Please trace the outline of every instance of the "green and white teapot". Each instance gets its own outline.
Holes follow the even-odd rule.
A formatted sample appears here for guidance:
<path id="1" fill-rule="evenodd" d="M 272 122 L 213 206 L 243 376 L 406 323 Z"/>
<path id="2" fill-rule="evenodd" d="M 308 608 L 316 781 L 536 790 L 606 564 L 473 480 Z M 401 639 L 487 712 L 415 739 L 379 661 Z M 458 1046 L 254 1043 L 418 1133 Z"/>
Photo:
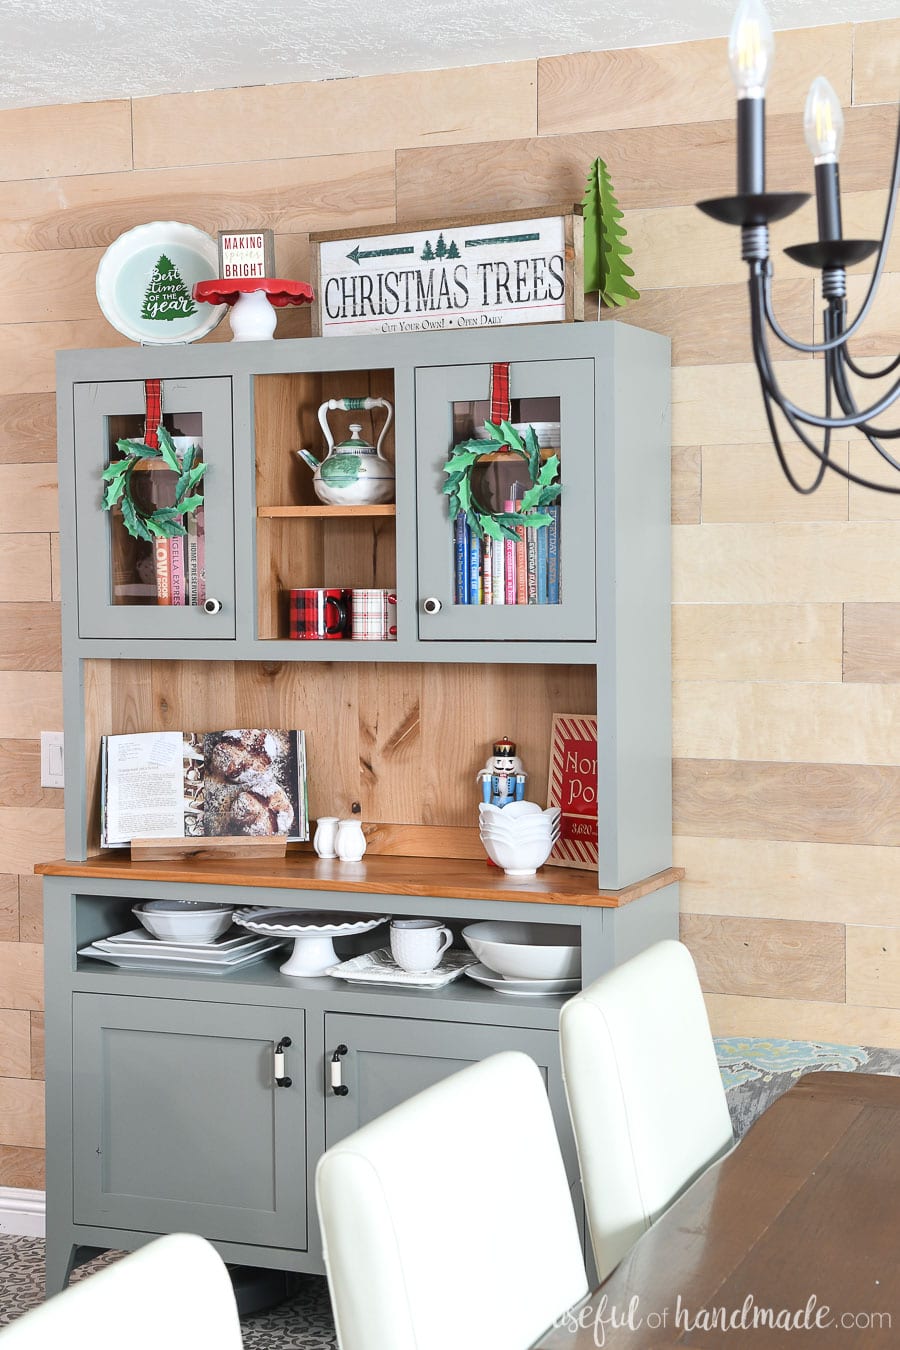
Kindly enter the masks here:
<path id="1" fill-rule="evenodd" d="M 394 498 L 395 478 L 393 465 L 381 454 L 381 446 L 393 416 L 392 406 L 385 398 L 332 398 L 320 406 L 318 416 L 328 447 L 327 455 L 320 463 L 312 453 L 302 448 L 295 452 L 314 471 L 313 486 L 317 497 L 326 504 L 356 506 L 391 502 Z M 368 411 L 377 407 L 385 409 L 386 418 L 375 447 L 361 438 L 361 424 L 350 423 L 350 439 L 335 445 L 326 417 L 329 411 Z"/>

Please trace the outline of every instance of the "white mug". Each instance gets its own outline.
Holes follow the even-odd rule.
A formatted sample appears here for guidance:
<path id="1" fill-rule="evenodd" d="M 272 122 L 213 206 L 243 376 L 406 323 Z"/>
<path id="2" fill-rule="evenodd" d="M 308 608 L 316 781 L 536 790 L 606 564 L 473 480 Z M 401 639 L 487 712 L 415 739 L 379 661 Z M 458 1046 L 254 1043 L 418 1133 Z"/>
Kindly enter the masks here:
<path id="1" fill-rule="evenodd" d="M 453 933 L 438 920 L 432 919 L 392 920 L 390 931 L 391 953 L 398 966 L 409 973 L 425 973 L 434 969 L 453 940 Z"/>
<path id="2" fill-rule="evenodd" d="M 361 860 L 366 850 L 366 841 L 360 820 L 355 818 L 339 819 L 336 829 L 335 844 L 337 858 L 344 862 L 357 862 Z"/>
<path id="3" fill-rule="evenodd" d="M 334 817 L 320 817 L 317 821 L 317 826 L 313 841 L 313 846 L 318 857 L 325 859 L 332 859 L 337 856 L 335 847 L 338 818 Z"/>

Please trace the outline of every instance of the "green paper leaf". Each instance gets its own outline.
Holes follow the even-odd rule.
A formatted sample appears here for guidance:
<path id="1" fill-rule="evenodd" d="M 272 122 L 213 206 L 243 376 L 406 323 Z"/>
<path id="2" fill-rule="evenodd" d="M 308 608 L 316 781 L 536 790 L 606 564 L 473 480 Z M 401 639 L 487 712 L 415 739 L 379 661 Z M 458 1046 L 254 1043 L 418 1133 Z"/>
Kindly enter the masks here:
<path id="1" fill-rule="evenodd" d="M 484 428 L 489 434 L 492 440 L 502 444 L 505 440 L 500 426 L 490 421 L 484 421 Z"/>
<path id="2" fill-rule="evenodd" d="M 103 471 L 101 476 L 104 480 L 108 481 L 127 473 L 132 466 L 131 460 L 127 459 L 122 459 L 110 463 Z"/>
<path id="3" fill-rule="evenodd" d="M 125 482 L 124 478 L 120 477 L 110 483 L 104 495 L 102 504 L 104 510 L 111 510 L 122 495 L 125 486 Z"/>
<path id="4" fill-rule="evenodd" d="M 181 466 L 179 462 L 171 435 L 164 426 L 160 425 L 157 430 L 160 454 L 169 468 L 177 473 L 181 473 Z"/>
<path id="5" fill-rule="evenodd" d="M 505 537 L 503 530 L 495 518 L 489 515 L 481 515 L 481 522 L 484 530 L 484 534 L 492 539 L 501 540 Z"/>
<path id="6" fill-rule="evenodd" d="M 484 540 L 484 529 L 482 523 L 482 517 L 477 511 L 471 510 L 466 510 L 466 518 L 471 530 L 480 540 Z"/>
<path id="7" fill-rule="evenodd" d="M 525 444 L 520 434 L 508 420 L 503 420 L 500 425 L 505 443 L 520 451 L 525 451 Z"/>
<path id="8" fill-rule="evenodd" d="M 133 458 L 158 458 L 160 453 L 158 449 L 148 446 L 141 442 L 124 439 L 119 439 L 116 443 L 120 452 Z"/>
<path id="9" fill-rule="evenodd" d="M 538 505 L 541 494 L 540 486 L 534 485 L 527 490 L 523 496 L 521 502 L 521 507 L 523 512 L 528 512 L 533 508 Z M 531 517 L 528 522 L 531 523 Z"/>
<path id="10" fill-rule="evenodd" d="M 139 538 L 152 542 L 152 534 L 138 515 L 132 503 L 126 496 L 122 498 L 121 509 L 125 528 L 132 537 Z"/>
<path id="11" fill-rule="evenodd" d="M 183 501 L 176 501 L 175 506 L 178 515 L 189 514 L 202 505 L 204 500 L 202 496 L 195 495 L 187 498 Z"/>
<path id="12" fill-rule="evenodd" d="M 468 478 L 463 478 L 459 484 L 458 493 L 461 511 L 462 510 L 468 514 L 471 506 L 471 486 Z"/>
<path id="13" fill-rule="evenodd" d="M 560 462 L 558 456 L 552 454 L 542 465 L 537 481 L 542 486 L 546 486 L 553 482 L 558 473 Z"/>

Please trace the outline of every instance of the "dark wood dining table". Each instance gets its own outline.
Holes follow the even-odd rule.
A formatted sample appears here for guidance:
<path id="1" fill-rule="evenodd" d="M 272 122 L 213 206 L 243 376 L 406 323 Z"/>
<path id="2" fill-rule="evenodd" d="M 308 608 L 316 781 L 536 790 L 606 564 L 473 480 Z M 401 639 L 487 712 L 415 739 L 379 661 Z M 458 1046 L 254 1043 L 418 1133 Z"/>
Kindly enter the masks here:
<path id="1" fill-rule="evenodd" d="M 853 1073 L 815 1072 L 805 1075 L 755 1122 L 734 1150 L 705 1172 L 639 1240 L 615 1271 L 539 1341 L 533 1350 L 664 1350 L 668 1347 L 732 1347 L 737 1350 L 784 1350 L 803 1347 L 877 1350 L 900 1347 L 900 1078 Z"/>

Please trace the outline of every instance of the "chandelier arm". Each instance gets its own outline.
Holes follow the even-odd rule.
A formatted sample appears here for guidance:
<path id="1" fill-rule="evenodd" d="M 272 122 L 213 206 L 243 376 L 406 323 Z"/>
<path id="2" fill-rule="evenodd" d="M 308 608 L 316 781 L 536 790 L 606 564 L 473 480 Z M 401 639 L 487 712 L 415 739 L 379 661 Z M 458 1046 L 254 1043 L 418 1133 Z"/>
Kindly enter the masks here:
<path id="1" fill-rule="evenodd" d="M 841 334 L 830 341 L 808 344 L 791 338 L 781 327 L 774 314 L 771 293 L 771 271 L 767 275 L 764 282 L 764 303 L 767 322 L 781 342 L 795 350 L 810 353 L 822 353 L 840 346 L 857 331 L 867 316 L 873 302 L 886 260 L 896 211 L 898 192 L 900 188 L 900 110 L 898 110 L 898 124 L 895 139 L 892 173 L 883 228 L 876 263 L 867 293 L 860 309 L 853 321 Z M 887 374 L 900 363 L 900 357 L 882 373 Z"/>
<path id="2" fill-rule="evenodd" d="M 761 309 L 751 303 L 754 360 L 759 374 L 766 416 L 780 464 L 790 484 L 796 491 L 805 494 L 814 489 L 804 489 L 797 481 L 786 462 L 771 405 L 773 401 L 780 409 L 797 438 L 821 462 L 813 488 L 821 482 L 825 469 L 829 468 L 848 481 L 867 488 L 892 495 L 900 495 L 900 486 L 893 487 L 867 479 L 845 468 L 830 456 L 830 426 L 825 428 L 827 434 L 822 449 L 815 445 L 797 422 L 781 392 L 774 374 L 761 320 Z"/>
<path id="3" fill-rule="evenodd" d="M 838 348 L 838 352 L 841 354 L 844 365 L 855 375 L 864 379 L 875 379 L 884 378 L 900 366 L 900 354 L 886 367 L 878 371 L 868 371 L 858 366 L 851 357 L 846 348 Z M 900 430 L 889 434 L 900 435 Z"/>
<path id="4" fill-rule="evenodd" d="M 847 378 L 845 365 L 846 349 L 839 346 L 833 353 L 826 354 L 826 361 L 833 361 L 831 378 L 842 409 L 847 416 L 859 416 L 859 408 Z M 892 428 L 878 428 L 865 421 L 860 421 L 858 426 L 875 450 L 894 468 L 900 471 L 900 463 L 879 443 L 880 439 L 900 439 L 900 426 Z M 837 298 L 832 300 L 824 316 L 826 334 L 839 336 L 844 313 L 843 301 Z"/>

